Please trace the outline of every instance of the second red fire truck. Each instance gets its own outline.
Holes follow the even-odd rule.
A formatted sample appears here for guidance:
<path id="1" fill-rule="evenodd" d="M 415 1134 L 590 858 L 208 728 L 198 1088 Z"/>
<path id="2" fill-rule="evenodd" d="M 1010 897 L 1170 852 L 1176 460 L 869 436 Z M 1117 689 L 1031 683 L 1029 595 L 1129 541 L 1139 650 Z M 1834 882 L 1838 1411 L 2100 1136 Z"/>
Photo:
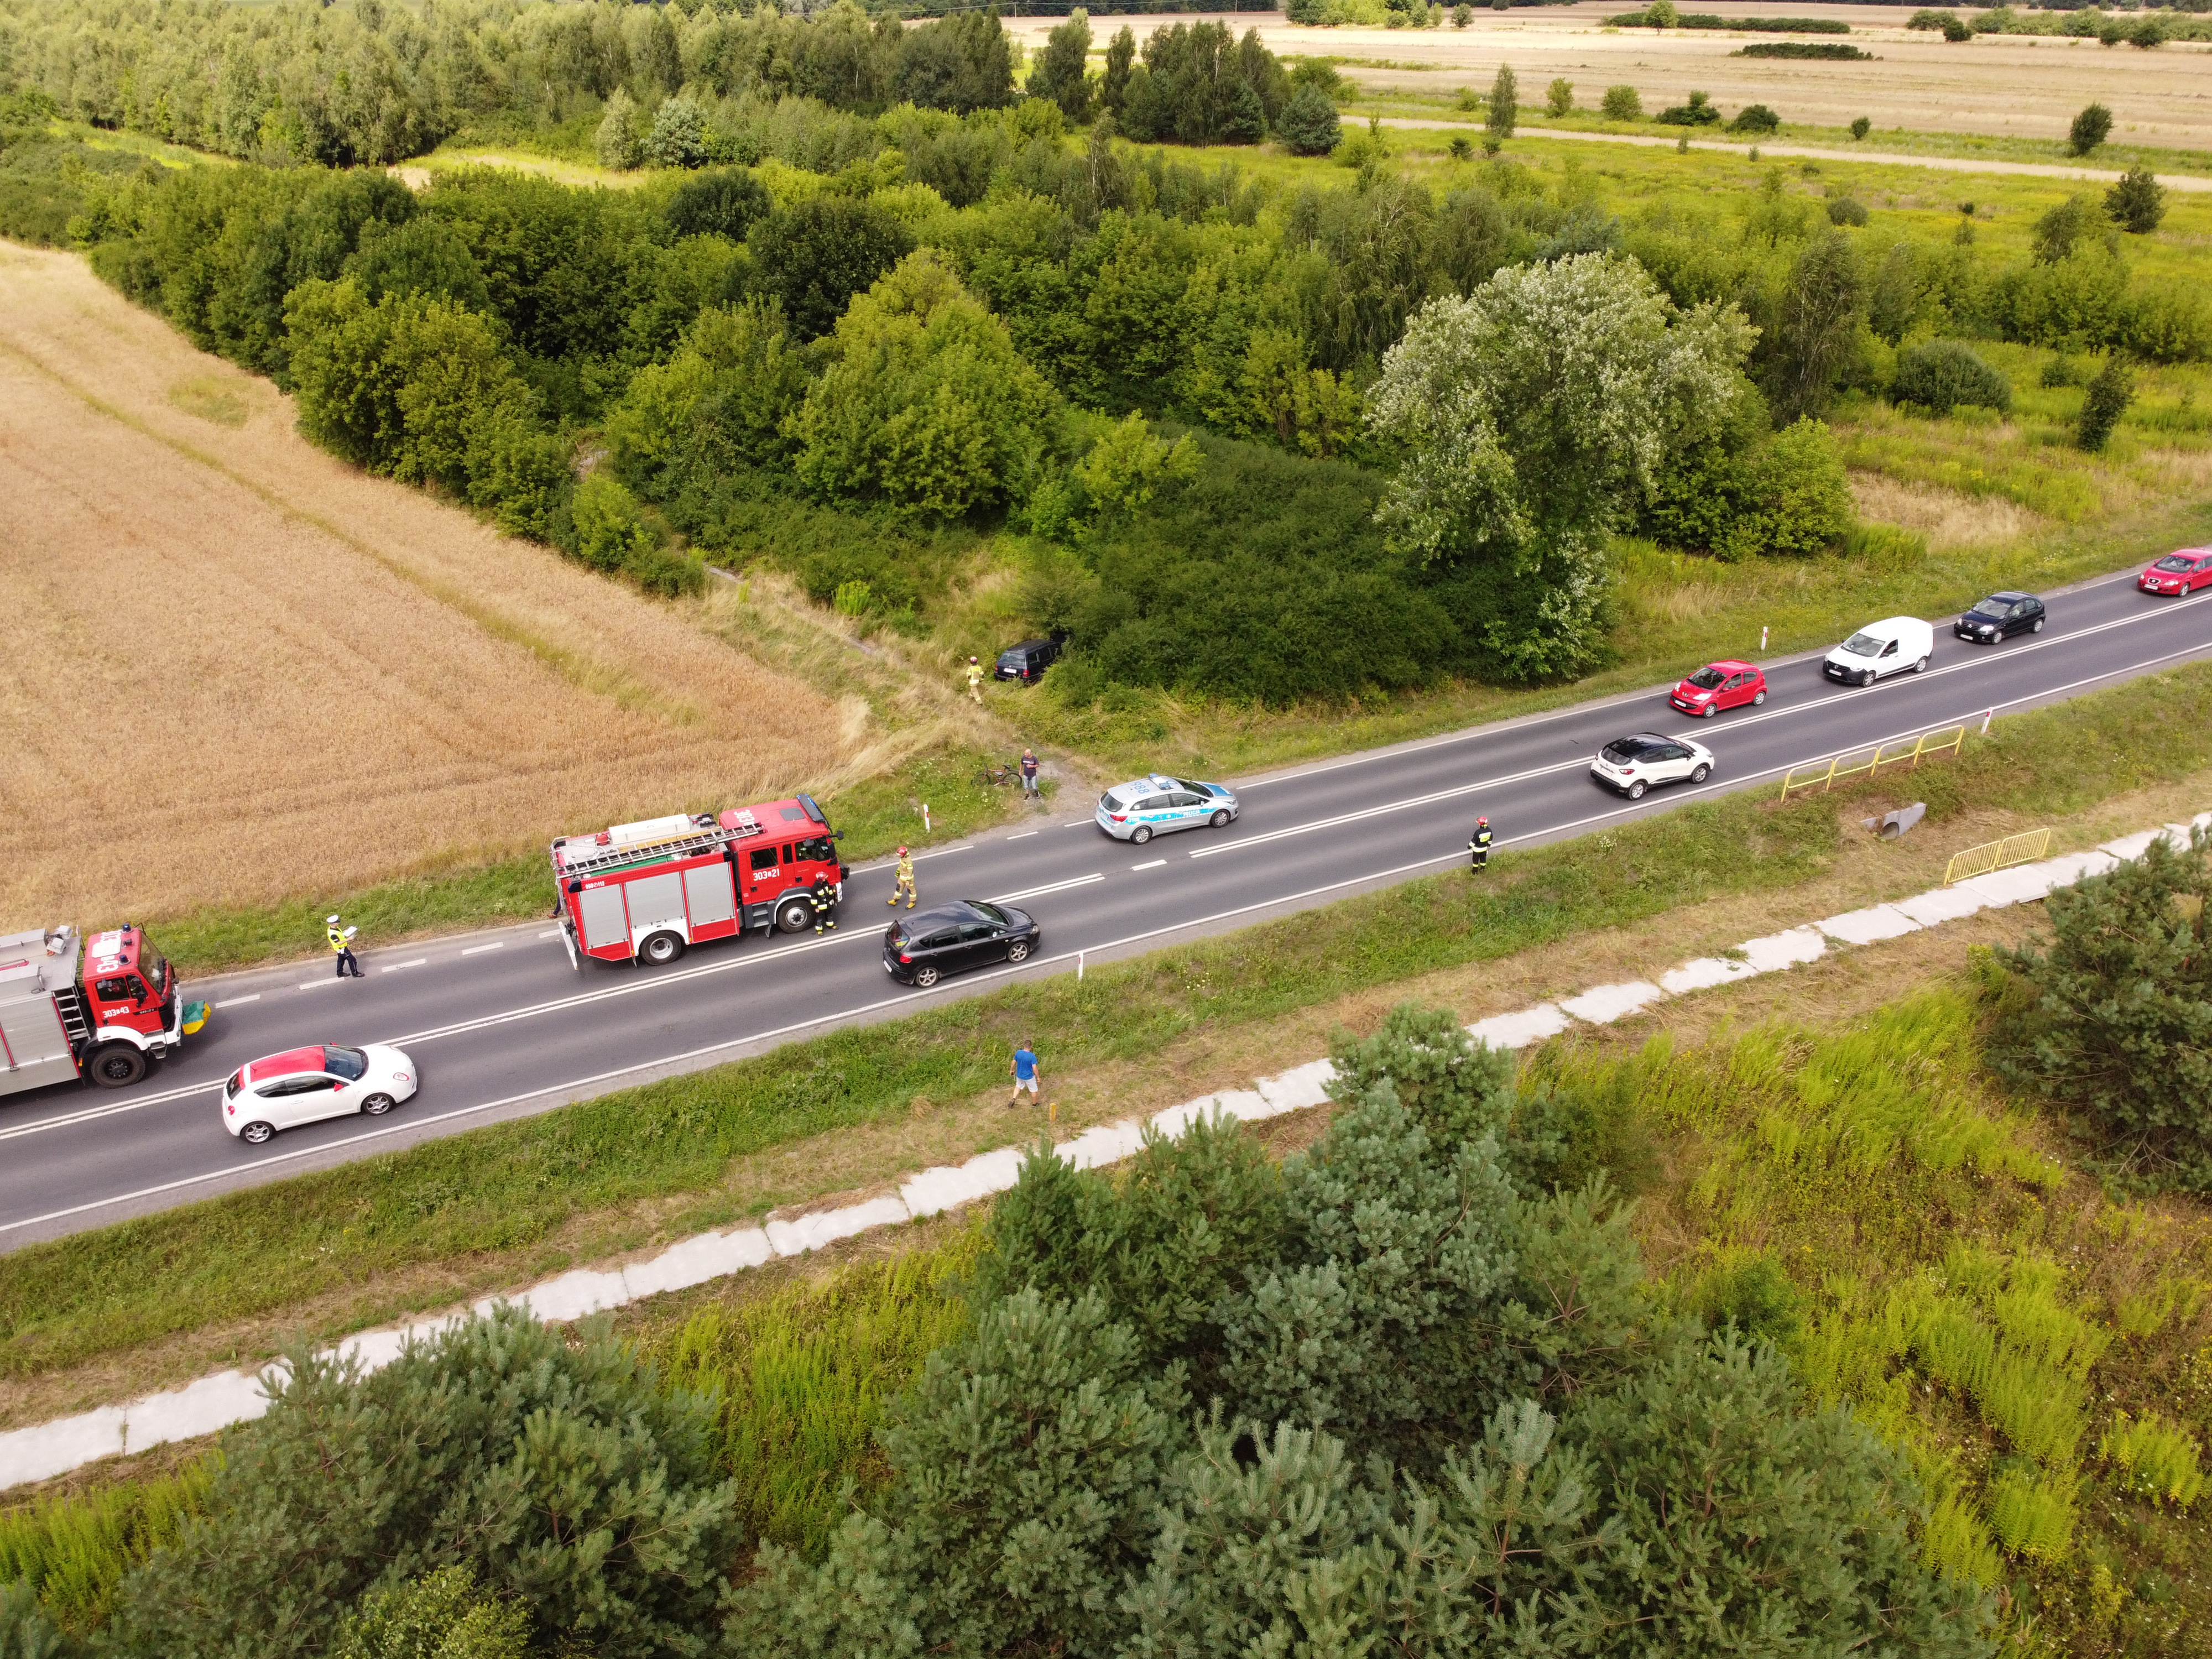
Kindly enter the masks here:
<path id="1" fill-rule="evenodd" d="M 711 815 L 679 814 L 556 840 L 550 848 L 563 939 L 576 967 L 585 958 L 662 965 L 676 961 L 690 945 L 751 930 L 796 932 L 812 924 L 815 912 L 808 896 L 818 878 L 829 880 L 840 899 L 848 872 L 838 859 L 836 834 L 811 796 L 799 796 Z"/>

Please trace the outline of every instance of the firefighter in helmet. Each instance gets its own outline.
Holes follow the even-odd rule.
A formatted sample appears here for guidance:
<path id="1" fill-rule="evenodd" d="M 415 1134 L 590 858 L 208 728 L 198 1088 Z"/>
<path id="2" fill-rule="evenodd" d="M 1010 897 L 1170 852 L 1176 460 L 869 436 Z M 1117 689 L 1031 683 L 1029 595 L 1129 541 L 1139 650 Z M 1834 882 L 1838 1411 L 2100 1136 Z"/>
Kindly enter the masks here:
<path id="1" fill-rule="evenodd" d="M 967 665 L 967 680 L 971 696 L 979 705 L 982 701 L 981 692 L 985 674 L 976 656 L 971 655 Z"/>
<path id="2" fill-rule="evenodd" d="M 887 903 L 896 908 L 901 896 L 904 896 L 908 909 L 915 908 L 916 896 L 913 859 L 907 847 L 901 845 L 897 850 L 896 880 L 894 893 Z"/>
<path id="3" fill-rule="evenodd" d="M 815 921 L 814 932 L 819 934 L 826 929 L 834 931 L 837 926 L 831 911 L 836 900 L 835 890 L 825 873 L 817 875 L 807 896 L 813 908 Z"/>
<path id="4" fill-rule="evenodd" d="M 1468 844 L 1472 869 L 1477 872 L 1485 872 L 1493 836 L 1486 816 L 1480 817 Z"/>

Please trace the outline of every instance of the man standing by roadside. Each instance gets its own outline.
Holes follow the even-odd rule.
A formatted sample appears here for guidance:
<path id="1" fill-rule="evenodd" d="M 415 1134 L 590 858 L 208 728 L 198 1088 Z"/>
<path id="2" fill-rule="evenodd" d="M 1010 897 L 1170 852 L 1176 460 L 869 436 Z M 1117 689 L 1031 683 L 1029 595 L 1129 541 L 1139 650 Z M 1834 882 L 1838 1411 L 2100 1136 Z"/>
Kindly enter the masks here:
<path id="1" fill-rule="evenodd" d="M 363 976 L 350 942 L 356 930 L 341 927 L 341 916 L 336 913 L 326 917 L 326 939 L 337 958 L 336 977 L 342 979 L 349 976 L 358 978 Z"/>
<path id="2" fill-rule="evenodd" d="M 914 861 L 907 847 L 902 845 L 897 850 L 896 880 L 894 893 L 887 903 L 896 908 L 902 895 L 905 897 L 908 908 L 914 909 L 916 899 Z"/>
<path id="3" fill-rule="evenodd" d="M 1492 836 L 1487 817 L 1480 817 L 1468 844 L 1472 869 L 1477 872 L 1486 872 Z"/>
<path id="4" fill-rule="evenodd" d="M 979 705 L 982 702 L 981 692 L 984 673 L 976 657 L 970 655 L 966 673 L 971 698 Z"/>
<path id="5" fill-rule="evenodd" d="M 1024 1090 L 1028 1091 L 1034 1105 L 1040 1099 L 1041 1064 L 1025 1039 L 1015 1050 L 1010 1069 L 1013 1079 L 1014 1094 L 1009 1103 L 1010 1108 L 1018 1106 Z"/>
<path id="6" fill-rule="evenodd" d="M 1020 772 L 1024 799 L 1032 800 L 1040 799 L 1037 780 L 1038 764 L 1036 757 L 1032 750 L 1025 749 L 1021 757 Z"/>

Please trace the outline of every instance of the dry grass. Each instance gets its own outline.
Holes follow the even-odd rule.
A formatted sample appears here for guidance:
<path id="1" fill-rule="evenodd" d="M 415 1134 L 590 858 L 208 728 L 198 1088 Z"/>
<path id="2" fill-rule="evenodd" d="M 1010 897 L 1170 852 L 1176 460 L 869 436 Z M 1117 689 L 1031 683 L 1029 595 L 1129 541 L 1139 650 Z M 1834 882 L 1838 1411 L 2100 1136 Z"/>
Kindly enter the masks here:
<path id="1" fill-rule="evenodd" d="M 1575 5 L 1477 10 L 1468 29 L 1301 28 L 1278 17 L 1258 20 L 1262 40 L 1277 52 L 1297 56 L 1334 55 L 1356 60 L 1347 72 L 1364 91 L 1439 93 L 1466 84 L 1484 91 L 1501 60 L 1516 68 L 1524 105 L 1534 105 L 1552 76 L 1569 78 L 1586 109 L 1612 84 L 1634 84 L 1648 112 L 1683 102 L 1691 88 L 1705 90 L 1727 110 L 1765 101 L 1790 121 L 1841 128 L 1863 114 L 1877 128 L 2060 139 L 2074 113 L 2092 99 L 2106 102 L 2118 116 L 2115 137 L 2123 143 L 2192 149 L 2212 148 L 2212 102 L 2203 94 L 2209 64 L 2203 46 L 2178 42 L 2152 52 L 2051 38 L 1988 36 L 1955 46 L 1933 32 L 1904 28 L 1916 7 L 1707 0 L 1683 9 L 1731 15 L 1838 16 L 1850 23 L 1853 42 L 1877 55 L 1877 64 L 1733 58 L 1744 38 L 1719 31 L 1603 30 L 1604 17 L 1639 9 L 1633 0 L 1583 0 Z M 1180 20 L 1164 15 L 1093 22 L 1098 44 L 1126 21 L 1141 39 Z M 1056 19 L 1008 18 L 1008 32 L 1034 49 Z M 1255 20 L 1240 15 L 1227 20 L 1240 32 Z"/>
<path id="2" fill-rule="evenodd" d="M 206 356 L 99 283 L 79 258 L 0 244 L 0 653 L 9 670 L 0 699 L 0 816 L 9 826 L 0 915 L 7 926 L 268 900 L 507 855 L 567 830 L 823 785 L 884 759 L 868 708 L 768 668 L 734 644 L 743 632 L 696 606 L 653 602 L 410 489 L 352 471 L 295 434 L 289 403 L 266 383 Z"/>
<path id="3" fill-rule="evenodd" d="M 2024 544 L 2049 526 L 2047 520 L 2010 501 L 1994 496 L 1976 496 L 1934 486 L 1901 481 L 1879 473 L 1862 471 L 1851 474 L 1850 485 L 1861 517 L 1923 532 L 1932 551 L 1999 547 Z"/>

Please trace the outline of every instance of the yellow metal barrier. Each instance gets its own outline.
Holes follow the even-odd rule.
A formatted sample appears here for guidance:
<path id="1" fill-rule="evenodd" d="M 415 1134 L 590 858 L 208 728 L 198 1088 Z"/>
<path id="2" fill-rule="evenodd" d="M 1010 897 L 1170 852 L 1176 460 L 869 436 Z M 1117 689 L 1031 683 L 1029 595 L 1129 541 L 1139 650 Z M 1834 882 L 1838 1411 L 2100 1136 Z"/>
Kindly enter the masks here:
<path id="1" fill-rule="evenodd" d="M 2049 828 L 2008 836 L 2002 840 L 1965 849 L 1954 855 L 1947 867 L 1945 885 L 2016 865 L 2035 861 L 2046 856 L 2051 833 Z"/>
<path id="2" fill-rule="evenodd" d="M 1942 732 L 1922 734 L 1907 745 L 1901 742 L 1893 751 L 1889 744 L 1875 746 L 1864 763 L 1858 763 L 1857 756 L 1869 752 L 1859 750 L 1834 757 L 1824 766 L 1817 763 L 1809 767 L 1791 769 L 1786 775 L 1780 798 L 1785 803 L 1795 791 L 1829 790 L 1837 784 L 1861 776 L 1875 776 L 1883 766 L 1906 764 L 1916 768 L 1921 759 L 1942 754 L 1957 754 L 1962 748 L 1965 728 L 1962 725 Z M 1807 774 L 1802 781 L 1797 775 L 1802 770 Z"/>

